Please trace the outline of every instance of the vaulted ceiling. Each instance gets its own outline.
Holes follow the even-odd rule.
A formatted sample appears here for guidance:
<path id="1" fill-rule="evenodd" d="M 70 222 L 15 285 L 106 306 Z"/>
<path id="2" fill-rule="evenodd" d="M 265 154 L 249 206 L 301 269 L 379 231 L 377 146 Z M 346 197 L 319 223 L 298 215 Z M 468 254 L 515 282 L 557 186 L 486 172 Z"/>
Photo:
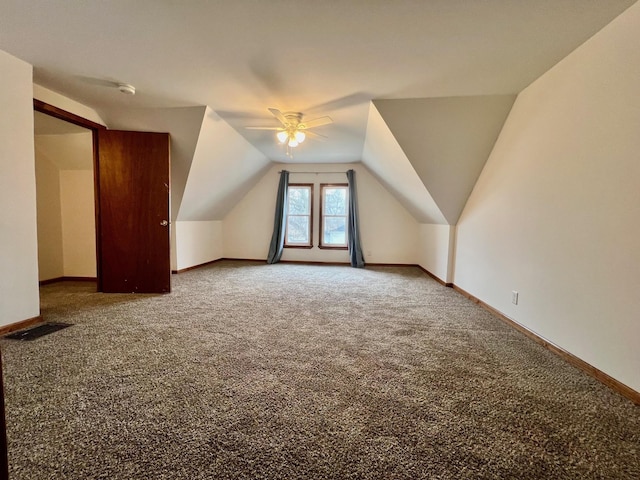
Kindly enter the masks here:
<path id="1" fill-rule="evenodd" d="M 78 2 L 71 0 L 0 0 L 0 49 L 34 65 L 34 82 L 95 109 L 109 127 L 169 131 L 173 137 L 172 204 L 177 219 L 221 219 L 271 162 L 363 162 L 420 222 L 455 224 L 515 98 L 519 92 L 636 1 L 632 0 L 483 0 L 353 0 L 344 2 L 223 0 L 216 1 L 120 0 Z M 303 112 L 307 118 L 330 115 L 335 123 L 316 129 L 327 139 L 310 139 L 296 148 L 291 161 L 270 131 L 246 130 L 247 125 L 278 125 L 266 108 Z M 121 81 L 137 88 L 136 96 L 122 95 L 115 86 Z"/>

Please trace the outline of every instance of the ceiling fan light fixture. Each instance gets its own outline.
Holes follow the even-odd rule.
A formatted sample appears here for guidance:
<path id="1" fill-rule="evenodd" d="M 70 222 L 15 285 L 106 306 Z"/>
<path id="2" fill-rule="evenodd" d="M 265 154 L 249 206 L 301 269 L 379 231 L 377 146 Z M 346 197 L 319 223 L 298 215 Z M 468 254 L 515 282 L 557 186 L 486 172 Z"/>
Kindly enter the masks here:
<path id="1" fill-rule="evenodd" d="M 289 138 L 289 134 L 285 131 L 279 131 L 276 135 L 280 143 L 286 143 Z"/>
<path id="2" fill-rule="evenodd" d="M 128 95 L 135 95 L 136 90 L 134 86 L 129 84 L 122 83 L 118 83 L 118 90 L 122 93 Z"/>
<path id="3" fill-rule="evenodd" d="M 326 116 L 302 122 L 303 116 L 302 112 L 282 112 L 275 108 L 268 108 L 272 114 L 280 123 L 281 127 L 265 126 L 248 126 L 247 129 L 264 130 L 276 131 L 276 137 L 279 143 L 287 146 L 287 155 L 291 157 L 291 149 L 304 142 L 307 136 L 305 130 L 333 123 L 333 121 L 330 117 Z M 309 134 L 315 137 L 327 137 L 310 131 Z"/>

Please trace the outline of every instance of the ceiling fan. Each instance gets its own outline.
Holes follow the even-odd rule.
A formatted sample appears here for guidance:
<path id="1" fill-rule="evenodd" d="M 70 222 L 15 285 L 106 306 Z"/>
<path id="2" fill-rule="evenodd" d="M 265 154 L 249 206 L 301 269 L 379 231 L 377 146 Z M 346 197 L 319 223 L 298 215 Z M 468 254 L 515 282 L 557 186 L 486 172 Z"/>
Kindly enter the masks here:
<path id="1" fill-rule="evenodd" d="M 305 140 L 307 136 L 327 138 L 325 136 L 308 130 L 309 129 L 333 123 L 332 119 L 327 116 L 320 117 L 312 120 L 303 121 L 303 114 L 300 112 L 287 112 L 283 113 L 279 110 L 274 108 L 267 109 L 282 123 L 280 127 L 266 126 L 245 127 L 248 129 L 259 130 L 273 130 L 277 132 L 276 137 L 281 144 L 286 144 L 287 148 L 287 155 L 292 157 L 290 149 L 296 147 Z"/>

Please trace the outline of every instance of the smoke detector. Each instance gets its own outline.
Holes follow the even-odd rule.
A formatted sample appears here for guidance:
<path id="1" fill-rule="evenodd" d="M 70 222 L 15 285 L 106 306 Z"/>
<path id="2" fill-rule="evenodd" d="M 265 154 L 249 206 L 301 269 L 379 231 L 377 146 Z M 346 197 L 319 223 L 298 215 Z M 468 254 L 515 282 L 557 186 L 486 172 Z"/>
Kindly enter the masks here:
<path id="1" fill-rule="evenodd" d="M 118 83 L 118 90 L 122 93 L 128 95 L 134 95 L 136 90 L 135 87 L 129 84 L 120 83 L 119 85 Z"/>

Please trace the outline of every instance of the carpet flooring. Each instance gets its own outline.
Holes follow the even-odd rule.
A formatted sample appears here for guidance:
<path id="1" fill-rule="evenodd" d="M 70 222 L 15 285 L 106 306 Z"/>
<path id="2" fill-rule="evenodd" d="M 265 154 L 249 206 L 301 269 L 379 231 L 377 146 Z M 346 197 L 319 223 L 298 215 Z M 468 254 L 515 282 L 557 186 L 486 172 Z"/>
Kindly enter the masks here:
<path id="1" fill-rule="evenodd" d="M 99 294 L 93 284 L 64 282 L 41 287 L 41 309 L 46 321 L 72 323 L 71 327 L 26 343 L 2 338 L 11 479 L 479 479 L 640 479 L 640 409 L 506 325 L 486 311 L 412 267 L 373 267 L 362 270 L 346 267 L 225 261 L 173 276 L 173 293 L 165 295 Z"/>

